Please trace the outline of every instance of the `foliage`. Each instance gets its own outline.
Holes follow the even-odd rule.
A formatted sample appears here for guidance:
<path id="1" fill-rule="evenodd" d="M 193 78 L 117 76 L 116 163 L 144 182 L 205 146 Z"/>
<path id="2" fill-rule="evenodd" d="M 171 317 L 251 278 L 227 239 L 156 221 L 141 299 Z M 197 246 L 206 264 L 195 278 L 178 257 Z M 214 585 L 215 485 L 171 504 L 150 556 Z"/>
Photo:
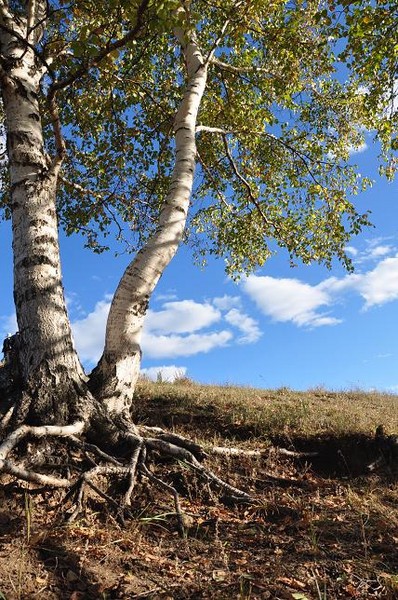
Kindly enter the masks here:
<path id="1" fill-rule="evenodd" d="M 329 266 L 335 255 L 350 269 L 344 249 L 349 237 L 368 225 L 368 214 L 357 213 L 352 197 L 371 183 L 348 163 L 351 151 L 362 146 L 366 131 L 373 129 L 381 142 L 386 174 L 392 177 L 394 168 L 390 152 L 397 149 L 393 133 L 396 122 L 396 45 L 394 38 L 396 11 L 385 2 L 341 2 L 244 0 L 180 3 L 176 0 L 154 1 L 86 0 L 71 4 L 65 1 L 50 3 L 49 27 L 36 52 L 48 70 L 42 81 L 42 111 L 48 152 L 56 152 L 49 101 L 57 101 L 66 149 L 58 193 L 59 218 L 67 233 L 84 232 L 89 246 L 98 252 L 107 247 L 103 237 L 114 232 L 135 251 L 156 227 L 158 214 L 166 195 L 174 159 L 173 119 L 184 92 L 185 78 L 181 51 L 173 33 L 178 24 L 195 34 L 204 57 L 211 57 L 207 89 L 200 111 L 197 138 L 198 166 L 186 239 L 190 240 L 200 261 L 209 253 L 225 258 L 227 271 L 234 276 L 263 264 L 277 245 L 287 248 L 292 260 L 319 261 Z"/>

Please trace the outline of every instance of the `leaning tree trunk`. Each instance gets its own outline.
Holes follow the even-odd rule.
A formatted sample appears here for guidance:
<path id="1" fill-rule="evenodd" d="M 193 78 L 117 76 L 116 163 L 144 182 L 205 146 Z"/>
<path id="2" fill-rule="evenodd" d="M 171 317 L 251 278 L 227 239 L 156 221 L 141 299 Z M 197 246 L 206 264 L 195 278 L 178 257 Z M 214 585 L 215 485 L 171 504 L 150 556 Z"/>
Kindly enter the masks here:
<path id="1" fill-rule="evenodd" d="M 141 336 L 144 319 L 150 297 L 164 270 L 176 253 L 185 228 L 194 176 L 196 157 L 195 131 L 198 112 L 207 81 L 207 67 L 193 34 L 187 44 L 185 32 L 177 29 L 176 36 L 182 47 L 187 68 L 188 81 L 187 88 L 175 119 L 175 152 L 176 160 L 171 179 L 169 191 L 161 212 L 157 229 L 127 268 L 122 278 L 112 301 L 107 323 L 104 353 L 90 378 L 90 386 L 96 395 L 100 395 L 110 411 L 121 414 L 126 414 L 130 411 L 141 362 Z"/>
<path id="2" fill-rule="evenodd" d="M 40 81 L 42 75 L 41 66 L 33 50 L 24 43 L 28 18 L 5 22 L 9 32 L 0 31 L 1 53 L 6 57 L 1 66 L 1 92 L 4 107 L 10 178 L 10 207 L 12 216 L 14 267 L 14 298 L 19 332 L 18 337 L 20 382 L 23 392 L 17 410 L 17 420 L 33 423 L 66 423 L 84 409 L 78 405 L 77 398 L 84 395 L 85 376 L 73 346 L 71 330 L 67 315 L 61 277 L 56 207 L 56 189 L 58 165 L 52 164 L 44 149 L 43 134 L 38 101 Z M 7 20 L 3 13 L 3 22 Z"/>

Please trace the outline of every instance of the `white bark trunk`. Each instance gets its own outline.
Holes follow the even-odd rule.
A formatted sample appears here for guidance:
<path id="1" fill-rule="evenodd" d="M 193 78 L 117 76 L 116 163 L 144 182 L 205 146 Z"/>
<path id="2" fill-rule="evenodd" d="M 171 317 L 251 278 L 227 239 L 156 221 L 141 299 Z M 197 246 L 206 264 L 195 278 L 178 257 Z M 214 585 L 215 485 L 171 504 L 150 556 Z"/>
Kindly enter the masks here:
<path id="1" fill-rule="evenodd" d="M 20 339 L 19 352 L 22 383 L 36 386 L 45 385 L 53 390 L 53 398 L 50 405 L 28 409 L 35 414 L 51 411 L 46 421 L 57 420 L 55 413 L 66 415 L 65 407 L 55 407 L 55 399 L 68 379 L 80 387 L 84 379 L 84 374 L 74 349 L 69 321 L 67 315 L 61 278 L 56 207 L 56 170 L 51 168 L 44 149 L 43 136 L 38 101 L 41 73 L 33 49 L 24 47 L 23 42 L 10 34 L 0 31 L 1 51 L 6 60 L 1 69 L 1 90 L 5 114 L 11 189 L 10 203 L 12 215 L 14 266 L 14 295 Z M 26 35 L 27 20 L 15 19 L 6 24 L 22 37 Z"/>
<path id="2" fill-rule="evenodd" d="M 184 96 L 175 119 L 175 128 L 176 158 L 168 195 L 160 215 L 158 227 L 145 246 L 127 268 L 119 284 L 112 302 L 107 324 L 105 348 L 102 358 L 92 375 L 93 390 L 102 389 L 102 398 L 110 410 L 119 413 L 130 409 L 135 386 L 139 373 L 141 358 L 141 334 L 149 299 L 164 270 L 176 253 L 185 228 L 194 175 L 196 158 L 195 129 L 199 107 L 205 89 L 207 77 L 207 67 L 194 36 L 187 42 L 183 30 L 178 30 L 175 35 L 182 46 L 187 67 L 188 82 Z"/>

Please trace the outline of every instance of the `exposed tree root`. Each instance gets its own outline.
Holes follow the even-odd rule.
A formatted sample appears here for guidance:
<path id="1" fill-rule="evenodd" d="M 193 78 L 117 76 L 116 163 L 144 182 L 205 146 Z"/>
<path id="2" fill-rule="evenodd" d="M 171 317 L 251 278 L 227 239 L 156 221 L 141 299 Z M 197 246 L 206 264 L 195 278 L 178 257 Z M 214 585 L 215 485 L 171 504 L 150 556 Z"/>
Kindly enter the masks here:
<path id="1" fill-rule="evenodd" d="M 318 456 L 318 452 L 301 452 L 289 450 L 284 448 L 276 447 L 268 448 L 263 450 L 253 449 L 249 450 L 245 449 L 232 447 L 215 446 L 210 449 L 210 454 L 235 457 L 241 456 L 254 457 L 263 457 L 269 455 L 271 451 L 281 455 L 296 458 L 308 458 Z"/>
<path id="2" fill-rule="evenodd" d="M 229 502 L 244 503 L 252 503 L 256 501 L 254 497 L 226 482 L 202 464 L 208 453 L 199 445 L 185 437 L 156 428 L 146 427 L 134 427 L 124 433 L 124 438 L 128 442 L 129 452 L 120 456 L 114 455 L 104 450 L 98 445 L 86 441 L 84 435 L 88 427 L 84 421 L 80 420 L 70 425 L 62 426 L 49 425 L 37 426 L 22 425 L 7 435 L 0 445 L 0 472 L 7 473 L 21 480 L 44 486 L 68 489 L 64 501 L 71 500 L 73 506 L 69 509 L 68 522 L 74 521 L 83 510 L 86 490 L 90 488 L 113 508 L 120 522 L 124 523 L 125 518 L 133 516 L 131 511 L 132 497 L 138 476 L 145 478 L 172 497 L 179 531 L 182 535 L 184 528 L 184 517 L 181 507 L 179 495 L 175 487 L 158 476 L 148 466 L 155 453 L 161 456 L 166 456 L 181 462 L 197 474 L 199 478 L 218 488 Z M 32 467 L 24 465 L 31 459 L 22 444 L 41 438 L 51 439 L 62 438 L 67 448 L 79 450 L 80 461 L 86 464 L 84 468 L 76 461 L 68 465 L 66 477 L 60 474 L 66 467 L 65 462 L 51 467 L 52 474 L 43 473 L 46 464 Z M 109 478 L 117 477 L 126 483 L 126 490 L 119 501 L 99 487 L 97 480 L 102 477 Z M 105 438 L 100 445 L 107 450 L 110 445 Z"/>
<path id="3" fill-rule="evenodd" d="M 235 457 L 265 457 L 274 451 L 291 457 L 309 457 L 317 454 L 295 452 L 279 448 L 246 450 L 240 448 L 215 446 L 205 451 L 202 446 L 183 436 L 168 432 L 158 427 L 136 426 L 127 427 L 122 436 L 127 443 L 128 450 L 121 455 L 116 455 L 104 450 L 113 447 L 105 435 L 100 446 L 88 441 L 84 437 L 89 427 L 82 419 L 72 424 L 63 426 L 48 425 L 38 426 L 22 425 L 7 435 L 0 445 L 0 471 L 22 480 L 43 486 L 69 489 L 63 501 L 71 501 L 72 505 L 68 512 L 68 522 L 74 521 L 84 509 L 86 490 L 90 488 L 113 508 L 119 521 L 123 524 L 126 517 L 132 517 L 132 497 L 138 477 L 145 478 L 172 497 L 174 505 L 174 511 L 180 534 L 184 532 L 184 517 L 181 507 L 179 495 L 175 487 L 158 476 L 147 466 L 153 459 L 153 453 L 163 456 L 167 456 L 180 462 L 197 474 L 199 478 L 222 492 L 223 499 L 229 503 L 242 503 L 253 504 L 257 502 L 255 497 L 225 481 L 204 465 L 203 461 L 211 455 Z M 20 448 L 21 443 L 34 438 L 63 439 L 67 447 L 74 451 L 78 450 L 85 466 L 83 468 L 76 461 L 67 467 L 67 476 L 61 476 L 61 471 L 66 469 L 66 464 L 53 465 L 51 474 L 40 473 L 36 464 L 33 469 L 24 464 L 25 450 Z M 119 500 L 102 490 L 97 481 L 100 477 L 111 478 L 115 477 L 125 482 L 126 489 Z M 10 407 L 3 421 L 9 423 Z M 41 472 L 45 465 L 41 465 Z"/>

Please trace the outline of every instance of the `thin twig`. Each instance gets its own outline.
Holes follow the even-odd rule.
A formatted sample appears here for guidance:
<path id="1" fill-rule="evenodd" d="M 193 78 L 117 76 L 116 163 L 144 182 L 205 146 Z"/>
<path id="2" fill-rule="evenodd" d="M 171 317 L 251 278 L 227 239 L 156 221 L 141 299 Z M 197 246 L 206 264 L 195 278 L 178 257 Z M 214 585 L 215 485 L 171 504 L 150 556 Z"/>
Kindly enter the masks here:
<path id="1" fill-rule="evenodd" d="M 161 488 L 171 493 L 174 499 L 174 503 L 178 524 L 180 535 L 184 536 L 184 522 L 183 515 L 180 504 L 179 497 L 178 493 L 174 487 L 168 484 L 157 477 L 150 472 L 144 463 L 140 463 L 139 468 L 145 475 L 149 480 L 153 482 Z"/>
<path id="2" fill-rule="evenodd" d="M 282 77 L 268 70 L 261 67 L 242 67 L 231 65 L 220 60 L 214 57 L 210 60 L 210 63 L 220 68 L 221 69 L 232 73 L 241 74 L 257 73 L 266 74 L 273 78 L 282 80 Z"/>
<path id="3" fill-rule="evenodd" d="M 247 189 L 249 198 L 252 203 L 256 208 L 267 227 L 273 227 L 277 231 L 275 224 L 271 223 L 263 211 L 260 204 L 254 196 L 252 190 L 250 183 L 246 179 L 239 171 L 230 151 L 227 139 L 226 134 L 222 134 L 222 137 L 226 154 L 232 168 L 236 176 Z"/>
<path id="4" fill-rule="evenodd" d="M 142 450 L 143 445 L 143 441 L 140 441 L 137 445 L 132 454 L 129 467 L 129 485 L 124 497 L 124 505 L 129 506 L 131 505 L 131 496 L 135 485 L 136 479 L 136 475 L 139 458 Z"/>
<path id="5" fill-rule="evenodd" d="M 88 59 L 75 71 L 63 79 L 56 81 L 50 86 L 49 97 L 58 91 L 67 87 L 86 74 L 91 67 L 96 66 L 113 51 L 123 47 L 129 42 L 135 39 L 141 31 L 143 26 L 143 19 L 145 11 L 149 4 L 149 0 L 142 0 L 142 1 L 137 10 L 137 19 L 135 27 L 127 32 L 123 37 L 113 42 L 108 42 L 102 50 L 98 52 L 98 54 Z"/>

